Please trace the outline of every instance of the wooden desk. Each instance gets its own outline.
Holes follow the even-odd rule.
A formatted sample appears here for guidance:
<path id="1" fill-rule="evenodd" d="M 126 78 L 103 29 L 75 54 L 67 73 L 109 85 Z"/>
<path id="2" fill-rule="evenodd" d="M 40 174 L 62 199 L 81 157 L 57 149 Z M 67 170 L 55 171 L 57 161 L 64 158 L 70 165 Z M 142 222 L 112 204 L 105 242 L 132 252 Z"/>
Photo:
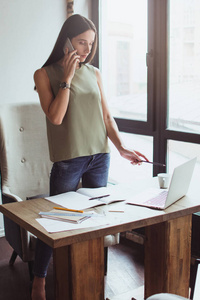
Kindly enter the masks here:
<path id="1" fill-rule="evenodd" d="M 96 228 L 90 228 L 73 231 L 68 231 L 50 234 L 45 231 L 36 220 L 40 211 L 44 211 L 52 209 L 55 204 L 43 199 L 39 199 L 17 203 L 6 204 L 0 206 L 0 211 L 8 217 L 27 230 L 34 234 L 49 245 L 54 248 L 54 263 L 56 300 L 76 300 L 80 299 L 95 300 L 104 300 L 104 252 L 103 237 L 106 235 L 142 227 L 146 227 L 145 256 L 145 298 L 155 293 L 162 292 L 169 292 L 181 295 L 187 297 L 189 288 L 190 261 L 191 251 L 191 214 L 200 210 L 200 201 L 185 197 L 164 211 L 158 211 L 131 205 L 125 205 L 125 213 L 112 213 L 107 211 L 111 208 L 111 205 L 104 205 L 95 210 L 99 212 L 105 211 L 109 219 L 110 224 Z M 113 208 L 119 204 L 112 204 Z"/>

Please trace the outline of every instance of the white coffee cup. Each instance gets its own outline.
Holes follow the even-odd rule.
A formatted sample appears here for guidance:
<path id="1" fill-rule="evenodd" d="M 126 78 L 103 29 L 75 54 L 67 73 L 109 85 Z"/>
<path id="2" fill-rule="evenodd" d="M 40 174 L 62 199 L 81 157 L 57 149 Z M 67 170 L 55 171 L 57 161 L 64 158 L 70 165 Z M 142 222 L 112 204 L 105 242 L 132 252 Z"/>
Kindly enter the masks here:
<path id="1" fill-rule="evenodd" d="M 167 173 L 160 173 L 157 175 L 158 179 L 159 185 L 161 189 L 167 189 L 169 185 L 170 177 L 171 176 Z"/>

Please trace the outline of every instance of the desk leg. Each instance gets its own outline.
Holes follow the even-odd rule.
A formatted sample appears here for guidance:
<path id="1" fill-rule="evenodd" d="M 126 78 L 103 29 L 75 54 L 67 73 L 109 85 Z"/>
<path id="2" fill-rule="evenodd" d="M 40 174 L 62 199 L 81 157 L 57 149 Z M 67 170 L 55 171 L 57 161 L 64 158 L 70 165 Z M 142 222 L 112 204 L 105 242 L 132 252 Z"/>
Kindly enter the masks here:
<path id="1" fill-rule="evenodd" d="M 55 288 L 56 300 L 75 300 L 79 299 L 96 300 L 104 300 L 104 238 L 99 238 L 74 244 L 67 246 L 54 249 L 54 276 Z"/>
<path id="2" fill-rule="evenodd" d="M 190 263 L 191 253 L 191 215 L 146 227 L 145 256 L 145 299 L 154 294 L 163 292 L 166 293 L 173 293 L 184 297 L 188 297 L 189 289 Z"/>

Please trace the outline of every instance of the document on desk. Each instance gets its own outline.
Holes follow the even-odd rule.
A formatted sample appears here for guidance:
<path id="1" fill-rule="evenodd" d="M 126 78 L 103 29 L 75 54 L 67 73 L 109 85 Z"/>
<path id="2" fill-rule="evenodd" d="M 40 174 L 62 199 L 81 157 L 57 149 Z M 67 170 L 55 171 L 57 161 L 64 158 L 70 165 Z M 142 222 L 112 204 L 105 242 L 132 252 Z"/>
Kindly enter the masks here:
<path id="1" fill-rule="evenodd" d="M 56 220 L 65 222 L 76 223 L 74 224 L 80 223 L 91 217 L 95 215 L 95 216 L 98 215 L 98 214 L 94 212 L 86 213 L 79 213 L 73 212 L 75 213 L 60 211 L 59 213 L 57 209 L 53 209 L 53 210 L 45 212 L 40 212 L 39 215 L 44 218 L 47 218 Z"/>
<path id="2" fill-rule="evenodd" d="M 62 232 L 63 231 L 74 230 L 87 228 L 100 226 L 103 225 L 108 225 L 109 223 L 106 217 L 104 216 L 100 217 L 92 217 L 88 219 L 81 223 L 75 224 L 61 221 L 49 219 L 47 218 L 37 218 L 36 221 L 42 226 L 43 226 L 46 231 L 50 233 Z"/>
<path id="3" fill-rule="evenodd" d="M 64 207 L 69 209 L 73 209 L 82 210 L 105 204 L 109 204 L 114 202 L 123 201 L 126 199 L 118 194 L 120 193 L 116 191 L 115 190 L 115 186 L 110 186 L 112 187 L 90 188 L 82 188 L 78 189 L 75 193 L 74 191 L 60 194 L 55 196 L 45 197 L 45 199 L 50 201 L 56 204 Z"/>

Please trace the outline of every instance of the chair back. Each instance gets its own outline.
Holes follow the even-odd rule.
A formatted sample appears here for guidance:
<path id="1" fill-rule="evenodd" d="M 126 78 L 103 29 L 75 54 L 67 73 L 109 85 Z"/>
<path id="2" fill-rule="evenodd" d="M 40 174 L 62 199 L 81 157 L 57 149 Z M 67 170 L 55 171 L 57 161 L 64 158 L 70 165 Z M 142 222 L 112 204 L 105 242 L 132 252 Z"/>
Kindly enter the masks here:
<path id="1" fill-rule="evenodd" d="M 16 104 L 5 104 L 0 106 L 0 162 L 2 182 L 2 192 L 16 195 L 25 201 L 29 197 L 33 197 L 39 194 L 49 194 L 49 181 L 50 171 L 52 164 L 49 158 L 49 154 L 46 130 L 46 122 L 44 114 L 39 103 L 18 103 Z"/>

